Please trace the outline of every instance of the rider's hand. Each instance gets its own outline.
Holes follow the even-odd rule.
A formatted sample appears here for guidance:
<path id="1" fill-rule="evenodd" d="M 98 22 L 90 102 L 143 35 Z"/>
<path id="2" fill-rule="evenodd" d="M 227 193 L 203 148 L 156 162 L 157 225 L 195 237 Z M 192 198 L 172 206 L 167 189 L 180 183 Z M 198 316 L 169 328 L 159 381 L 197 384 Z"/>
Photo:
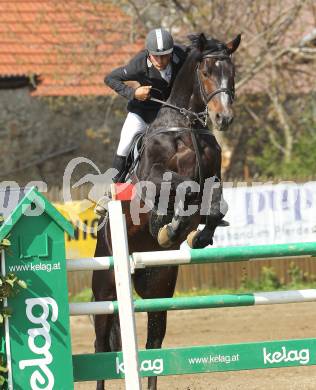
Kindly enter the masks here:
<path id="1" fill-rule="evenodd" d="M 135 95 L 134 95 L 137 100 L 145 101 L 146 100 L 150 98 L 150 92 L 152 87 L 150 86 L 139 86 L 135 91 Z"/>

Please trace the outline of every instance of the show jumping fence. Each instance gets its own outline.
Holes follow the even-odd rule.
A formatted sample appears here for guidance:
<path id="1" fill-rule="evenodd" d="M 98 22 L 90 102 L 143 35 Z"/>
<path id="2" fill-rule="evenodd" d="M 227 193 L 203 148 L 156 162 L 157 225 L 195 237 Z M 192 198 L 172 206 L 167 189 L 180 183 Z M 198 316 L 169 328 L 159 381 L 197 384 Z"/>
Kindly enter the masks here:
<path id="1" fill-rule="evenodd" d="M 245 280 L 257 283 L 262 277 L 262 270 L 264 267 L 273 268 L 276 278 L 283 284 L 289 284 L 292 280 L 289 270 L 292 267 L 298 267 L 304 277 L 311 281 L 316 280 L 316 263 L 308 257 L 306 258 L 288 258 L 281 261 L 272 259 L 267 259 L 260 262 L 252 262 L 218 263 L 198 265 L 194 265 L 187 267 L 180 267 L 176 287 L 177 291 L 186 292 L 192 290 L 206 290 L 210 287 L 218 289 L 238 289 Z M 91 287 L 91 271 L 84 272 L 75 272 L 68 275 L 68 288 L 71 295 L 75 295 L 81 292 L 85 288 Z M 91 185 L 85 184 L 72 190 L 72 199 L 78 201 L 88 199 L 88 194 L 91 189 Z M 52 202 L 64 203 L 63 190 L 59 187 L 53 187 L 44 195 Z M 285 179 L 297 183 L 301 183 L 316 180 L 315 176 L 303 177 L 305 178 L 291 177 Z M 247 183 L 252 187 L 259 183 L 271 182 L 271 178 L 261 177 Z M 234 188 L 240 186 L 241 183 L 246 183 L 244 178 L 226 180 L 232 183 Z M 273 183 L 284 182 L 284 178 L 276 178 Z M 72 242 L 76 241 L 75 237 Z"/>
<path id="2" fill-rule="evenodd" d="M 125 220 L 119 199 L 109 202 L 110 223 L 113 247 L 113 257 L 65 261 L 64 231 L 71 235 L 73 230 L 71 226 L 40 193 L 33 188 L 21 197 L 19 204 L 6 218 L 0 229 L 0 242 L 8 236 L 11 242 L 10 250 L 1 254 L 2 273 L 15 272 L 20 279 L 25 279 L 29 287 L 7 303 L 13 310 L 13 316 L 6 323 L 4 337 L 8 369 L 8 388 L 38 389 L 38 384 L 47 384 L 46 389 L 72 389 L 74 382 L 125 378 L 126 388 L 130 390 L 141 388 L 140 377 L 256 369 L 316 365 L 316 338 L 191 347 L 138 351 L 135 329 L 135 311 L 178 310 L 307 302 L 316 300 L 316 289 L 289 291 L 162 299 L 132 300 L 131 273 L 137 268 L 184 264 L 198 264 L 260 260 L 266 257 L 278 258 L 316 255 L 316 243 L 306 243 L 209 249 L 135 253 L 130 256 L 128 251 Z M 69 315 L 117 313 L 120 317 L 123 352 L 71 355 L 71 344 L 69 326 Z M 118 302 L 99 302 L 68 304 L 67 271 L 115 268 Z M 229 356 L 229 362 L 222 358 Z"/>

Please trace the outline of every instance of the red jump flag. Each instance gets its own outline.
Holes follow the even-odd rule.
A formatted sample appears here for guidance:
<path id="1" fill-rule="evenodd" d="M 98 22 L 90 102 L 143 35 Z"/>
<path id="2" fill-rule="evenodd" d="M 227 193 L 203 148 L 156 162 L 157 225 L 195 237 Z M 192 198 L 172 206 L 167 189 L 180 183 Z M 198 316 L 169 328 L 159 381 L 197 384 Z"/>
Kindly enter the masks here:
<path id="1" fill-rule="evenodd" d="M 134 184 L 128 183 L 115 183 L 111 185 L 111 190 L 112 198 L 113 200 L 128 201 L 133 200 L 136 194 L 136 189 Z"/>

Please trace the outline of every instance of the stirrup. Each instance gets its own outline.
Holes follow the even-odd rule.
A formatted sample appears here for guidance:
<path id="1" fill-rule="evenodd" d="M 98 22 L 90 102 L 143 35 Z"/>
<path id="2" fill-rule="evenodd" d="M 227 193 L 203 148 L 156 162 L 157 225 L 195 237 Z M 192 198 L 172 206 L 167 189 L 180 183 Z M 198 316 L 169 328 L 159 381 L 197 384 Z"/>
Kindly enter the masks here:
<path id="1" fill-rule="evenodd" d="M 104 207 L 98 203 L 95 207 L 94 210 L 95 214 L 96 214 L 102 217 L 106 216 L 108 212 L 108 210 Z"/>
<path id="2" fill-rule="evenodd" d="M 96 204 L 94 211 L 95 213 L 102 217 L 107 215 L 108 211 L 107 206 L 108 203 L 111 199 L 111 189 L 109 192 L 100 199 L 99 200 Z"/>

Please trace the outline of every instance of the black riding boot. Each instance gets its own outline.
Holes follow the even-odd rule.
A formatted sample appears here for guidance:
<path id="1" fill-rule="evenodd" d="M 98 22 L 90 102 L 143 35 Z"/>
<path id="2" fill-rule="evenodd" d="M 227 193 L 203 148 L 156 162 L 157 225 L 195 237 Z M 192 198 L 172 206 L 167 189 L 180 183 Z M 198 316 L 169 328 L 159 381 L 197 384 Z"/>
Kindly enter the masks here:
<path id="1" fill-rule="evenodd" d="M 113 168 L 117 169 L 118 171 L 117 175 L 112 179 L 114 184 L 115 183 L 120 182 L 124 182 L 124 181 L 126 174 L 126 163 L 127 157 L 125 156 L 121 156 L 116 154 L 113 161 Z"/>
<path id="2" fill-rule="evenodd" d="M 126 160 L 127 158 L 125 156 L 115 155 L 113 162 L 113 168 L 117 169 L 118 173 L 112 179 L 113 183 L 124 182 L 124 181 L 126 174 Z M 107 215 L 107 204 L 111 196 L 108 193 L 107 195 L 100 199 L 97 204 L 95 208 L 95 212 L 99 215 L 103 217 Z"/>

